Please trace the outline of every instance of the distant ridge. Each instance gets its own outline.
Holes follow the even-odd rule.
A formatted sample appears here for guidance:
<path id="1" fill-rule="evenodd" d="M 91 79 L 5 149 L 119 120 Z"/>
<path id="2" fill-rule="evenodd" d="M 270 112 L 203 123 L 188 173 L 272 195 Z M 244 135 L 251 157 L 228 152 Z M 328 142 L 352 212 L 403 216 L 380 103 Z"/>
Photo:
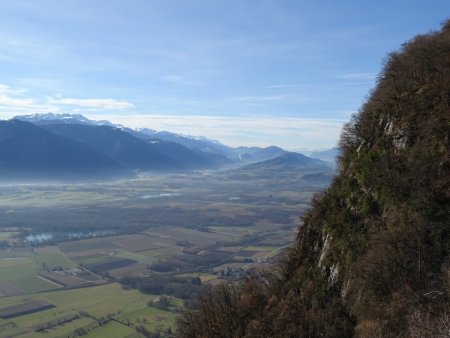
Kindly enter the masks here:
<path id="1" fill-rule="evenodd" d="M 131 174 L 126 169 L 115 161 L 100 152 L 85 145 L 61 137 L 27 122 L 16 120 L 0 121 L 0 179 L 75 179 L 96 178 L 117 177 Z"/>
<path id="2" fill-rule="evenodd" d="M 286 151 L 276 146 L 263 147 L 239 147 L 235 148 L 225 145 L 218 141 L 199 136 L 187 136 L 165 131 L 158 131 L 147 128 L 132 129 L 103 120 L 99 121 L 91 120 L 80 114 L 62 114 L 49 113 L 45 114 L 16 115 L 13 119 L 29 122 L 68 138 L 93 147 L 128 167 L 140 170 L 165 170 L 204 169 L 215 168 L 223 166 L 237 166 L 272 159 L 282 154 Z M 105 135 L 107 129 L 97 129 L 103 131 L 96 137 L 107 137 L 96 143 L 92 135 L 87 137 L 88 130 L 93 130 L 88 127 L 98 127 L 111 128 L 116 131 L 109 130 L 109 137 Z M 120 132 L 127 133 L 151 146 L 147 147 L 155 160 L 144 151 L 142 143 L 138 145 L 138 141 L 132 140 L 123 134 L 119 137 Z M 130 148 L 111 149 L 112 141 L 120 143 L 122 147 L 129 146 Z M 74 131 L 75 129 L 79 132 L 83 132 L 84 136 Z M 118 137 L 122 141 L 116 141 Z"/>
<path id="3" fill-rule="evenodd" d="M 233 150 L 233 156 L 238 160 L 244 162 L 258 162 L 271 159 L 286 153 L 286 151 L 279 147 L 275 146 L 270 146 L 265 148 L 255 147 L 238 147 Z"/>
<path id="4" fill-rule="evenodd" d="M 311 152 L 310 157 L 315 158 L 332 163 L 335 163 L 340 152 L 340 151 L 339 147 L 335 147 L 330 149 L 319 150 Z"/>
<path id="5" fill-rule="evenodd" d="M 315 168 L 319 168 L 329 170 L 330 166 L 328 163 L 321 160 L 305 156 L 305 155 L 293 152 L 286 152 L 274 158 L 260 162 L 249 164 L 241 168 L 248 170 L 265 170 L 278 171 L 287 170 L 291 171 L 296 169 Z"/>
<path id="6" fill-rule="evenodd" d="M 120 125 L 114 124 L 106 120 L 94 121 L 96 120 L 91 120 L 80 114 L 58 114 L 49 112 L 51 113 L 41 114 L 18 115 L 12 118 L 14 119 L 39 125 L 56 124 L 74 124 L 97 125 L 104 125 L 116 127 L 123 127 Z"/>
<path id="7" fill-rule="evenodd" d="M 178 143 L 192 150 L 200 151 L 206 153 L 215 154 L 219 154 L 224 156 L 228 156 L 232 152 L 232 148 L 223 144 L 218 141 L 209 139 L 202 137 L 187 136 L 174 133 L 167 131 L 158 131 L 146 128 L 142 128 L 134 130 L 134 132 L 139 134 L 138 136 L 144 138 L 150 139 L 154 139 L 154 138 L 172 142 Z"/>
<path id="8" fill-rule="evenodd" d="M 107 126 L 98 126 L 75 124 L 51 124 L 41 126 L 51 132 L 60 136 L 91 147 L 129 168 L 137 170 L 161 170 L 182 169 L 186 168 L 178 161 L 157 150 L 154 144 L 147 143 L 142 140 L 136 138 L 130 134 L 119 129 Z"/>

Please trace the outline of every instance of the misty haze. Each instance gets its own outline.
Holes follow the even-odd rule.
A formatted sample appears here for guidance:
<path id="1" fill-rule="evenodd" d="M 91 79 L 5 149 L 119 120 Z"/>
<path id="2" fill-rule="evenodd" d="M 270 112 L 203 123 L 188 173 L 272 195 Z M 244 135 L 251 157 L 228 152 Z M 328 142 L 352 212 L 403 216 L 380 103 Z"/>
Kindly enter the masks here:
<path id="1" fill-rule="evenodd" d="M 450 26 L 448 1 L 321 2 L 260 0 L 252 1 L 144 1 L 4 0 L 0 9 L 0 241 L 0 338 L 319 338 L 450 338 Z"/>

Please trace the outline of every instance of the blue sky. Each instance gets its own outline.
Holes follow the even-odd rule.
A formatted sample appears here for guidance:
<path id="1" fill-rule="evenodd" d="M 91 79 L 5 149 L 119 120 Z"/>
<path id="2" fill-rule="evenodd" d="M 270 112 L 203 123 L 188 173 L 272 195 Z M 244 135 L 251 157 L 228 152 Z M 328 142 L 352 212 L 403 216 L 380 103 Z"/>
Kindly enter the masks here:
<path id="1" fill-rule="evenodd" d="M 43 113 L 80 113 L 92 119 L 106 119 L 132 127 L 146 127 L 214 138 L 230 145 L 277 145 L 290 149 L 315 149 L 333 147 L 336 143 L 342 126 L 366 99 L 387 54 L 415 35 L 439 29 L 442 22 L 450 16 L 450 1 L 429 0 L 366 1 L 240 0 L 88 0 L 2 0 L 0 11 L 0 118 L 9 118 L 18 114 Z"/>

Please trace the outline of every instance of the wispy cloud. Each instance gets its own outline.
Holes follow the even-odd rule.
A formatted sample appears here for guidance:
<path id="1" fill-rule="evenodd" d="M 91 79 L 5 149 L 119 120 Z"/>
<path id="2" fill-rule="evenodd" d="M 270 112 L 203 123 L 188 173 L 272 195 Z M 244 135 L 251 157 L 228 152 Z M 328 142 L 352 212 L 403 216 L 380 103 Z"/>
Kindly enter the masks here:
<path id="1" fill-rule="evenodd" d="M 206 84 L 202 82 L 202 81 L 190 79 L 186 77 L 178 75 L 167 75 L 169 76 L 164 76 L 162 79 L 163 81 L 178 85 L 189 86 L 201 86 Z"/>
<path id="2" fill-rule="evenodd" d="M 2 44 L 0 48 L 3 58 L 11 60 L 27 60 L 27 62 L 43 61 L 47 62 L 63 55 L 67 56 L 66 52 L 61 45 L 52 43 L 42 38 L 38 39 L 27 34 L 15 33 L 3 31 L 0 33 L 0 37 Z"/>
<path id="3" fill-rule="evenodd" d="M 123 101 L 112 99 L 87 99 L 65 98 L 55 99 L 50 97 L 48 100 L 50 104 L 61 105 L 77 106 L 79 107 L 99 109 L 108 110 L 123 110 L 128 109 L 134 107 L 134 105 L 127 101 Z"/>
<path id="4" fill-rule="evenodd" d="M 0 84 L 0 106 L 4 107 L 20 109 L 29 108 L 37 104 L 35 99 L 23 97 L 23 94 L 27 91 L 20 89 L 14 89 L 4 84 Z"/>
<path id="5" fill-rule="evenodd" d="M 275 89 L 290 88 L 299 87 L 302 85 L 300 84 L 279 84 L 275 85 L 268 86 L 265 88 L 271 89 Z"/>
<path id="6" fill-rule="evenodd" d="M 272 101 L 281 100 L 286 98 L 286 96 L 282 95 L 278 95 L 276 96 L 245 96 L 229 98 L 228 100 L 230 101 L 245 102 L 253 102 L 268 101 Z"/>
<path id="7" fill-rule="evenodd" d="M 232 146 L 248 145 L 259 146 L 278 145 L 288 149 L 296 149 L 304 147 L 310 149 L 329 148 L 335 146 L 339 137 L 342 126 L 346 121 L 338 119 L 314 119 L 290 117 L 266 116 L 240 117 L 194 115 L 187 116 L 155 115 L 134 114 L 130 115 L 103 115 L 87 114 L 92 119 L 107 119 L 113 122 L 132 127 L 146 127 L 158 130 L 167 130 L 187 135 L 199 135 L 215 139 Z"/>
<path id="8" fill-rule="evenodd" d="M 377 73 L 371 72 L 361 72 L 359 73 L 355 73 L 341 74 L 337 76 L 337 79 L 345 80 L 358 81 L 374 81 L 377 75 Z"/>
<path id="9" fill-rule="evenodd" d="M 0 110 L 3 111 L 2 117 L 11 117 L 19 113 L 26 111 L 32 111 L 37 113 L 50 111 L 55 112 L 63 111 L 68 113 L 73 112 L 78 112 L 84 109 L 88 111 L 97 111 L 128 110 L 134 107 L 131 102 L 109 98 L 105 99 L 99 98 L 84 99 L 60 97 L 56 98 L 49 96 L 37 96 L 30 92 L 25 88 L 16 88 L 4 84 L 0 84 Z"/>

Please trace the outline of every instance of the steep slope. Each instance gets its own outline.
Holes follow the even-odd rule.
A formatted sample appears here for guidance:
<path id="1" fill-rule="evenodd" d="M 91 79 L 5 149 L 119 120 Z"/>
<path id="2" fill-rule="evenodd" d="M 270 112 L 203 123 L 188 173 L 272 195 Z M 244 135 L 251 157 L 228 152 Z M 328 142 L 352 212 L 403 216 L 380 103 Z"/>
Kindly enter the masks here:
<path id="1" fill-rule="evenodd" d="M 275 272 L 257 273 L 241 284 L 224 285 L 204 293 L 195 307 L 182 318 L 179 325 L 180 337 L 449 337 L 450 327 L 450 72 L 450 20 L 440 32 L 419 36 L 403 46 L 401 50 L 390 55 L 375 89 L 362 109 L 344 129 L 341 138 L 342 155 L 339 160 L 339 174 L 328 189 L 314 198 L 311 209 L 302 219 L 296 242 L 284 261 L 278 264 Z"/>
<path id="2" fill-rule="evenodd" d="M 208 139 L 203 137 L 194 137 L 184 136 L 167 131 L 158 131 L 147 128 L 131 129 L 118 124 L 105 120 L 91 120 L 80 114 L 62 114 L 48 113 L 46 114 L 39 114 L 19 115 L 14 117 L 13 119 L 32 123 L 39 126 L 49 125 L 72 124 L 78 124 L 92 126 L 107 126 L 117 128 L 127 132 L 137 138 L 149 141 L 156 140 L 166 141 L 171 143 L 175 143 L 194 151 L 204 156 L 207 155 L 221 156 L 226 159 L 226 155 L 234 149 L 225 145 L 217 141 Z M 219 158 L 219 160 L 224 160 Z"/>
<path id="3" fill-rule="evenodd" d="M 305 181 L 329 184 L 335 173 L 331 165 L 326 162 L 316 159 L 311 158 L 299 153 L 283 151 L 283 154 L 271 159 L 259 162 L 248 164 L 228 171 L 226 172 L 235 177 L 240 177 L 244 178 L 257 177 L 268 179 L 272 179 L 283 176 L 287 179 L 294 179 L 297 175 L 301 175 Z"/>
<path id="4" fill-rule="evenodd" d="M 157 139 L 178 143 L 207 157 L 219 164 L 225 165 L 230 164 L 233 162 L 241 163 L 249 163 L 262 161 L 277 157 L 285 152 L 283 149 L 275 146 L 271 146 L 263 148 L 259 147 L 241 147 L 233 148 L 225 145 L 217 141 L 202 137 L 192 138 L 165 131 L 157 131 L 145 128 L 137 130 L 128 130 L 131 134 L 139 138 L 143 138 L 148 140 Z"/>
<path id="5" fill-rule="evenodd" d="M 117 126 L 106 120 L 98 121 L 91 120 L 87 118 L 80 114 L 62 114 L 48 113 L 46 114 L 39 114 L 19 115 L 14 117 L 14 119 L 39 125 L 64 124 L 73 124 L 96 125 L 100 125 Z"/>
<path id="6" fill-rule="evenodd" d="M 172 159 L 178 162 L 183 167 L 189 169 L 204 169 L 213 168 L 219 166 L 222 162 L 211 156 L 207 154 L 192 150 L 178 143 L 156 139 L 151 139 L 146 142 L 153 148 L 158 151 Z"/>
<path id="7" fill-rule="evenodd" d="M 157 131 L 146 128 L 143 128 L 136 131 L 135 132 L 146 138 L 152 139 L 156 138 L 157 139 L 178 143 L 192 150 L 196 150 L 201 151 L 205 153 L 218 154 L 223 156 L 227 156 L 230 152 L 233 149 L 217 141 L 210 140 L 202 137 L 196 138 L 183 136 L 178 134 L 166 131 Z"/>
<path id="8" fill-rule="evenodd" d="M 319 185 L 323 187 L 328 187 L 336 173 L 336 171 L 329 163 L 316 159 L 311 158 L 299 153 L 283 151 L 283 155 L 267 160 L 249 164 L 225 171 L 226 175 L 235 179 L 250 179 L 279 180 L 286 180 L 286 182 L 296 182 L 300 180 L 305 184 L 310 184 Z"/>
<path id="9" fill-rule="evenodd" d="M 292 152 L 284 152 L 283 154 L 271 159 L 260 162 L 255 163 L 244 166 L 244 168 L 251 170 L 274 170 L 278 171 L 298 169 L 309 168 L 322 168 L 329 169 L 329 165 L 325 162 L 318 159 L 314 159 L 298 153 Z"/>
<path id="10" fill-rule="evenodd" d="M 284 154 L 286 151 L 279 147 L 273 146 L 263 148 L 259 147 L 242 147 L 234 148 L 232 154 L 229 155 L 229 157 L 242 162 L 258 162 L 268 160 Z"/>
<path id="11" fill-rule="evenodd" d="M 177 163 L 178 167 L 169 169 L 204 169 L 222 167 L 227 167 L 262 161 L 274 158 L 286 152 L 279 147 L 273 146 L 263 148 L 259 147 L 241 147 L 233 148 L 225 145 L 217 141 L 208 139 L 204 137 L 195 137 L 185 136 L 166 131 L 158 131 L 146 128 L 134 129 L 124 127 L 104 120 L 100 121 L 91 120 L 79 114 L 60 114 L 48 113 L 46 114 L 35 114 L 14 116 L 14 119 L 35 124 L 53 131 L 63 136 L 68 136 L 63 134 L 69 131 L 70 138 L 74 137 L 73 133 L 70 129 L 83 129 L 83 133 L 91 127 L 108 127 L 125 132 L 142 141 L 150 145 L 152 149 L 157 151 L 173 160 Z M 130 165 L 136 169 L 153 170 L 156 168 L 148 163 L 141 163 L 136 167 L 137 163 L 135 161 Z M 91 140 L 84 140 L 80 137 L 76 137 L 77 140 L 92 146 Z M 86 128 L 75 127 L 70 127 L 70 125 L 83 125 Z M 170 168 L 162 165 L 160 169 L 168 169 Z M 64 128 L 59 125 L 69 125 Z M 105 152 L 110 156 L 113 155 L 109 152 Z M 102 151 L 106 149 L 98 149 Z M 125 143 L 130 143 L 129 140 Z"/>
<path id="12" fill-rule="evenodd" d="M 117 125 L 105 120 L 97 121 L 89 119 L 79 114 L 60 114 L 48 113 L 16 116 L 12 119 L 33 123 L 57 134 L 91 146 L 133 169 L 144 170 L 151 170 L 168 169 L 172 170 L 189 169 L 204 169 L 216 167 L 229 162 L 226 158 L 222 158 L 205 152 L 194 150 L 184 146 L 180 143 L 165 140 L 150 136 L 159 134 L 163 135 L 170 134 L 174 137 L 179 135 L 166 132 L 158 132 L 148 129 L 142 129 L 146 132 L 142 132 Z M 97 137 L 101 137 L 100 144 L 93 137 L 93 133 L 98 133 Z M 114 149 L 120 143 L 121 151 Z M 153 156 L 153 161 L 149 161 L 149 156 Z M 111 142 L 109 150 L 108 142 Z"/>
<path id="13" fill-rule="evenodd" d="M 335 163 L 340 152 L 339 148 L 338 147 L 334 147 L 334 148 L 323 150 L 317 151 L 313 151 L 309 156 L 313 158 L 315 158 L 332 163 Z"/>
<path id="14" fill-rule="evenodd" d="M 97 126 L 77 124 L 53 124 L 49 125 L 43 125 L 42 127 L 56 134 L 90 146 L 110 157 L 128 168 L 142 170 L 180 170 L 184 169 L 209 167 L 213 165 L 212 161 L 180 145 L 174 143 L 157 140 L 153 140 L 149 142 L 137 138 L 128 133 L 117 128 L 106 126 Z"/>
<path id="15" fill-rule="evenodd" d="M 80 124 L 86 124 L 90 125 L 94 123 L 94 122 L 79 114 L 60 114 L 49 113 L 45 114 L 38 114 L 22 115 L 14 116 L 13 120 L 18 120 L 31 123 L 38 125 L 53 124 L 61 124 L 66 123 L 75 124 L 73 123 Z"/>
<path id="16" fill-rule="evenodd" d="M 0 121 L 0 172 L 2 180 L 11 179 L 31 180 L 36 179 L 62 179 L 107 177 L 127 174 L 126 170 L 115 161 L 92 148 L 55 135 L 30 123 L 13 120 L 8 121 Z"/>
<path id="17" fill-rule="evenodd" d="M 232 148 L 215 141 L 204 138 L 196 138 L 188 137 L 166 131 L 157 131 L 146 128 L 136 130 L 128 129 L 125 130 L 137 138 L 143 139 L 148 141 L 159 140 L 174 144 L 178 144 L 190 150 L 207 159 L 214 167 L 219 166 L 225 166 L 231 164 L 232 162 L 227 155 L 231 154 Z"/>

